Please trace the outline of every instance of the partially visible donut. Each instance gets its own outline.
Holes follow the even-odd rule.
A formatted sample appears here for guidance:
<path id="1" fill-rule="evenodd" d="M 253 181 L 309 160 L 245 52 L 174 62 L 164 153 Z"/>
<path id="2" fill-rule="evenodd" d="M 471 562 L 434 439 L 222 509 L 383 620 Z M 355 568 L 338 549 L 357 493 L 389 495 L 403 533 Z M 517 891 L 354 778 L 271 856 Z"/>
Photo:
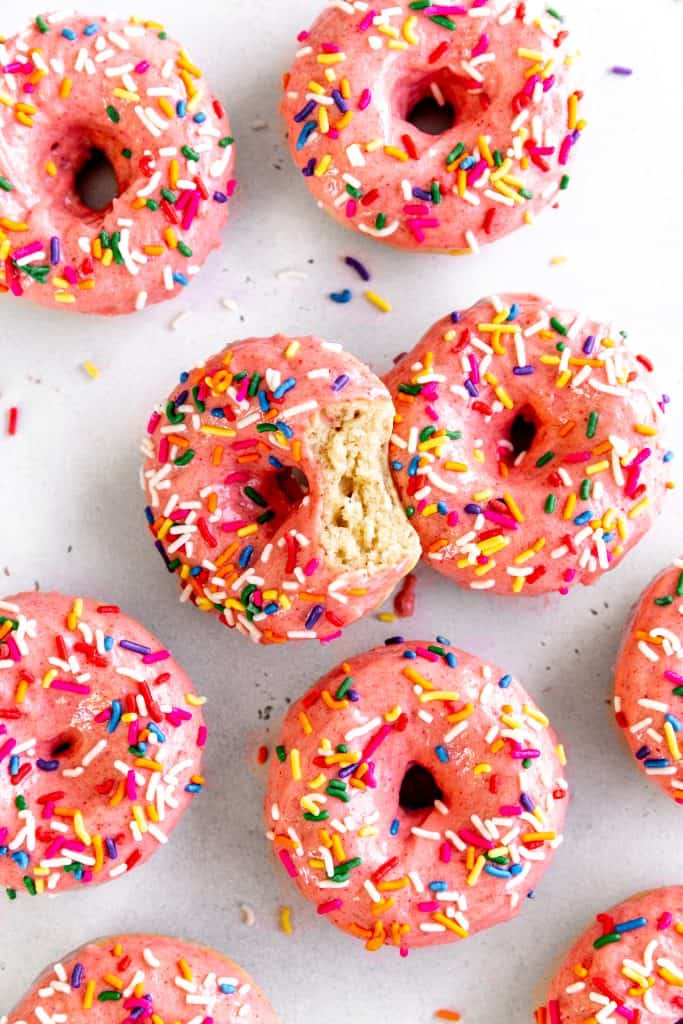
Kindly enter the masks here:
<path id="1" fill-rule="evenodd" d="M 299 35 L 300 46 L 290 73 L 286 76 L 281 110 L 287 124 L 291 153 L 318 205 L 346 226 L 402 249 L 470 253 L 524 225 L 549 203 L 555 203 L 569 184 L 569 159 L 585 125 L 579 110 L 582 95 L 570 70 L 574 55 L 564 23 L 556 19 L 539 0 L 518 3 L 511 0 L 442 4 L 419 0 L 382 0 L 369 4 L 333 0 L 308 31 Z M 426 102 L 435 107 L 436 124 L 420 120 Z"/>
<path id="2" fill-rule="evenodd" d="M 106 315 L 128 313 L 181 293 L 219 242 L 232 192 L 233 145 L 228 120 L 219 101 L 212 96 L 191 56 L 157 22 L 76 16 L 67 11 L 38 17 L 18 35 L 0 43 L 0 222 L 0 290 L 52 307 Z M 79 178 L 94 158 L 109 161 L 118 189 L 112 204 L 97 212 L 81 200 Z"/>
<path id="3" fill-rule="evenodd" d="M 655 579 L 644 592 L 626 630 L 615 674 L 614 689 L 614 707 L 617 721 L 641 770 L 661 786 L 668 795 L 683 807 L 683 643 L 683 559 L 678 559 Z"/>
<path id="4" fill-rule="evenodd" d="M 536 1024 L 582 1024 L 625 1021 L 640 1024 L 679 1024 L 683 1018 L 683 886 L 676 885 L 639 894 L 604 913 L 597 914 L 596 921 L 571 948 L 551 985 L 547 1004 L 536 1012 Z"/>
<path id="5" fill-rule="evenodd" d="M 560 841 L 567 801 L 564 754 L 547 719 L 512 675 L 452 647 L 448 640 L 438 636 L 435 642 L 405 642 L 399 637 L 334 669 L 288 710 L 271 766 L 265 809 L 268 833 L 281 866 L 319 913 L 375 951 L 385 944 L 399 947 L 404 956 L 411 948 L 455 941 L 514 917 L 545 872 Z"/>
<path id="6" fill-rule="evenodd" d="M 465 588 L 508 594 L 538 595 L 553 590 L 565 594 L 578 583 L 591 584 L 623 558 L 654 524 L 670 484 L 664 412 L 669 398 L 660 392 L 650 359 L 628 348 L 623 332 L 529 294 L 510 294 L 483 299 L 465 312 L 454 312 L 435 323 L 413 350 L 385 377 L 398 411 L 390 448 L 392 472 L 404 507 L 419 535 L 427 562 Z"/>
<path id="7" fill-rule="evenodd" d="M 263 644 L 315 638 L 325 643 L 339 636 L 343 628 L 379 605 L 419 558 L 419 544 L 400 507 L 388 470 L 387 449 L 394 410 L 384 384 L 365 366 L 334 344 L 309 337 L 294 339 L 278 336 L 237 342 L 183 375 L 167 401 L 153 412 L 144 444 L 144 483 L 149 503 L 146 518 L 168 569 L 179 575 L 183 598 L 207 612 L 217 612 L 222 622 Z"/>
<path id="8" fill-rule="evenodd" d="M 122 1021 L 134 1022 L 215 1021 L 221 1024 L 278 1024 L 278 1018 L 264 995 L 243 969 L 213 949 L 165 936 L 136 934 L 105 938 L 85 945 L 44 971 L 31 990 L 5 1021 L 9 1024 L 45 1024 L 47 1020 L 75 1022 L 87 1019 L 92 1024 L 118 1024 Z"/>
<path id="9" fill-rule="evenodd" d="M 156 638 L 114 606 L 52 593 L 28 593 L 0 600 L 0 884 L 13 900 L 19 891 L 36 894 L 113 880 L 143 863 L 165 843 L 195 793 L 202 791 L 204 781 L 199 772 L 206 731 L 200 709 L 204 699 L 197 697 L 190 679 Z"/>

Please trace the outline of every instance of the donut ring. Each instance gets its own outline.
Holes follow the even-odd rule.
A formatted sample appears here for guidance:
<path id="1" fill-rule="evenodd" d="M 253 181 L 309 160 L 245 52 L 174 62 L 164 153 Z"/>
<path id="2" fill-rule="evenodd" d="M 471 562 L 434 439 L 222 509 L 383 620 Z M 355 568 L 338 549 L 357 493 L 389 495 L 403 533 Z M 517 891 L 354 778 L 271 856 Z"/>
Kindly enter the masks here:
<path id="1" fill-rule="evenodd" d="M 281 111 L 287 124 L 291 152 L 318 204 L 342 224 L 401 249 L 469 253 L 533 221 L 534 215 L 557 198 L 569 184 L 568 167 L 571 152 L 585 126 L 577 111 L 582 94 L 572 86 L 569 69 L 573 59 L 564 25 L 547 15 L 537 0 L 523 4 L 500 0 L 487 3 L 431 4 L 424 0 L 385 0 L 369 5 L 335 0 L 299 39 L 301 45 L 286 82 Z M 440 126 L 418 128 L 418 110 L 427 101 L 436 106 Z"/>
<path id="2" fill-rule="evenodd" d="M 670 797 L 683 807 L 683 741 L 680 736 L 683 720 L 683 631 L 681 627 L 683 610 L 683 559 L 679 559 L 655 579 L 644 592 L 626 630 L 615 674 L 614 691 L 614 704 L 616 719 L 642 771 L 656 782 Z"/>
<path id="3" fill-rule="evenodd" d="M 680 1024 L 682 1011 L 680 994 L 683 983 L 683 886 L 671 886 L 636 895 L 597 917 L 595 922 L 572 947 L 551 985 L 548 1003 L 536 1013 L 538 1024 L 580 1024 L 597 1019 L 606 1022 L 632 1020 L 644 1024 Z M 648 981 L 639 984 L 640 977 Z"/>
<path id="4" fill-rule="evenodd" d="M 12 900 L 20 889 L 33 895 L 114 879 L 144 863 L 166 840 L 204 780 L 198 773 L 206 734 L 198 698 L 187 675 L 147 630 L 111 605 L 49 593 L 26 593 L 0 601 L 0 883 Z"/>
<path id="5" fill-rule="evenodd" d="M 218 247 L 234 183 L 231 178 L 234 155 L 228 120 L 218 100 L 212 98 L 190 56 L 157 23 L 74 16 L 64 12 L 37 17 L 26 29 L 0 45 L 0 64 L 4 73 L 0 97 L 0 289 L 46 306 L 107 315 L 128 313 L 179 294 L 201 267 L 211 250 Z M 85 205 L 79 194 L 79 175 L 96 153 L 106 157 L 116 178 L 118 195 L 107 208 L 98 212 Z"/>
<path id="6" fill-rule="evenodd" d="M 265 807 L 269 836 L 284 870 L 308 899 L 339 928 L 363 940 L 369 951 L 391 943 L 405 955 L 410 948 L 453 941 L 516 916 L 523 896 L 540 881 L 560 840 L 567 798 L 563 753 L 546 718 L 512 676 L 452 647 L 440 636 L 435 643 L 407 643 L 399 638 L 341 665 L 322 679 L 288 711 L 271 767 Z"/>
<path id="7" fill-rule="evenodd" d="M 390 451 L 395 483 L 430 564 L 463 587 L 505 594 L 536 595 L 591 583 L 620 560 L 654 524 L 669 486 L 663 412 L 667 401 L 650 380 L 651 363 L 645 356 L 632 354 L 617 331 L 528 294 L 486 298 L 468 310 L 442 318 L 385 378 L 398 410 Z"/>
<path id="8" fill-rule="evenodd" d="M 370 370 L 336 345 L 308 337 L 290 339 L 278 336 L 234 343 L 182 378 L 165 405 L 153 412 L 144 446 L 144 483 L 148 500 L 147 519 L 168 569 L 178 573 L 184 598 L 205 611 L 217 611 L 223 623 L 262 643 L 316 638 L 325 643 L 339 636 L 343 628 L 377 607 L 420 557 L 419 544 L 400 507 L 388 469 L 386 451 L 394 410 L 384 385 Z"/>
<path id="9" fill-rule="evenodd" d="M 43 972 L 32 989 L 6 1020 L 8 1024 L 20 1024 L 37 1019 L 81 1020 L 85 1012 L 94 1024 L 117 1024 L 124 1019 L 147 1020 L 152 1016 L 163 1021 L 188 1021 L 197 1017 L 215 1017 L 223 1024 L 278 1024 L 278 1018 L 263 994 L 243 969 L 213 949 L 172 938 L 155 935 L 124 935 L 101 939 L 83 946 Z"/>

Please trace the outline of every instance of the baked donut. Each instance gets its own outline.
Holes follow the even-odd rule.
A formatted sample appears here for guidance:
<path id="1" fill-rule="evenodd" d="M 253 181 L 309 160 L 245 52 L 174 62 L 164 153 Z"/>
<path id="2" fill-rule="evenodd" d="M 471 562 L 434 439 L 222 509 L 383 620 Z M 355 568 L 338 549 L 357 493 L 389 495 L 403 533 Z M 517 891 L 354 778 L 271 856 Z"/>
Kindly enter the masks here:
<path id="1" fill-rule="evenodd" d="M 669 485 L 663 415 L 668 401 L 651 380 L 652 362 L 645 356 L 631 353 L 622 332 L 528 294 L 486 298 L 462 313 L 455 312 L 437 322 L 417 345 L 384 379 L 396 403 L 397 418 L 390 449 L 394 481 L 430 564 L 463 587 L 505 594 L 538 595 L 552 590 L 565 594 L 577 583 L 590 584 L 622 558 L 654 524 Z"/>
<path id="2" fill-rule="evenodd" d="M 394 409 L 383 383 L 365 366 L 334 344 L 309 337 L 293 339 L 280 336 L 236 342 L 182 377 L 166 403 L 153 411 L 144 445 L 144 484 L 148 498 L 147 519 L 168 569 L 179 574 L 183 600 L 190 600 L 204 611 L 217 611 L 222 622 L 261 643 L 316 638 L 325 643 L 339 636 L 343 628 L 380 604 L 420 557 L 419 543 L 400 507 L 388 469 L 386 452 Z"/>
<path id="3" fill-rule="evenodd" d="M 544 715 L 512 676 L 452 647 L 443 636 L 430 643 L 408 643 L 399 637 L 334 669 L 288 710 L 271 766 L 265 808 L 268 833 L 282 867 L 308 899 L 339 928 L 363 940 L 368 951 L 394 944 L 405 956 L 410 948 L 454 941 L 516 916 L 523 898 L 538 884 L 559 844 L 567 800 L 563 753 Z"/>
<path id="4" fill-rule="evenodd" d="M 115 879 L 146 861 L 167 839 L 194 795 L 204 787 L 199 770 L 206 733 L 200 710 L 202 703 L 186 674 L 154 636 L 114 606 L 53 593 L 26 593 L 0 601 L 0 883 L 12 900 L 23 889 L 32 895 Z"/>
<path id="5" fill-rule="evenodd" d="M 585 1024 L 629 1021 L 633 1024 L 680 1024 L 683 1016 L 683 886 L 673 886 L 642 893 L 597 916 L 596 921 L 572 947 L 551 985 L 547 1005 L 536 1012 L 536 1024 Z"/>
<path id="6" fill-rule="evenodd" d="M 302 32 L 294 65 L 286 77 L 281 111 L 286 122 L 292 154 L 319 206 L 344 225 L 402 249 L 470 253 L 524 225 L 568 187 L 570 157 L 585 125 L 578 108 L 583 94 L 573 85 L 572 54 L 564 24 L 554 18 L 538 0 L 522 3 L 505 0 L 452 4 L 383 0 L 369 4 L 333 0 L 308 32 Z"/>
<path id="7" fill-rule="evenodd" d="M 627 628 L 616 669 L 614 688 L 614 707 L 617 721 L 641 769 L 658 783 L 670 797 L 683 807 L 683 739 L 680 735 L 683 725 L 683 559 L 678 559 L 655 579 L 644 592 Z"/>
<path id="8" fill-rule="evenodd" d="M 216 1020 L 222 1024 L 277 1024 L 278 1019 L 265 997 L 242 968 L 213 949 L 172 938 L 155 935 L 124 935 L 101 939 L 83 946 L 44 972 L 24 999 L 4 1021 L 8 1024 L 28 1024 L 34 1020 L 75 1022 L 86 1019 L 94 1024 L 118 1024 L 122 1021 L 159 1022 Z"/>
<path id="9" fill-rule="evenodd" d="M 211 96 L 193 59 L 154 21 L 85 17 L 67 11 L 37 17 L 26 29 L 0 45 L 0 249 L 0 289 L 47 306 L 108 315 L 129 313 L 178 294 L 189 284 L 212 249 L 218 247 L 234 182 L 230 179 L 234 157 L 228 120 L 219 101 Z M 92 209 L 82 199 L 83 178 L 95 166 L 108 163 L 116 180 L 115 199 L 103 209 Z"/>

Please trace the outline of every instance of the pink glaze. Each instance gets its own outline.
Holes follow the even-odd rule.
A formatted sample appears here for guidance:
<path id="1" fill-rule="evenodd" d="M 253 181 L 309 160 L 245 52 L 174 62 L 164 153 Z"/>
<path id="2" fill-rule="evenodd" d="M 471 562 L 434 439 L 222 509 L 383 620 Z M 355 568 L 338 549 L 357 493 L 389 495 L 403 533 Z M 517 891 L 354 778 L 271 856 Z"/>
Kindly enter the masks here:
<path id="1" fill-rule="evenodd" d="M 12 191 L 0 190 L 0 289 L 48 306 L 109 315 L 126 313 L 180 294 L 219 242 L 226 217 L 234 156 L 228 121 L 219 102 L 214 100 L 188 54 L 174 40 L 160 38 L 160 24 L 77 16 L 65 13 L 44 16 L 0 46 L 0 64 L 6 71 L 0 85 L 0 138 L 0 174 Z M 98 212 L 86 208 L 75 191 L 76 176 L 95 148 L 105 153 L 116 175 L 119 195 L 108 209 Z M 104 249 L 98 235 L 106 234 Z"/>
<path id="2" fill-rule="evenodd" d="M 683 886 L 671 886 L 636 895 L 597 917 L 596 923 L 584 933 L 571 949 L 551 985 L 544 1016 L 537 1018 L 545 1024 L 586 1024 L 597 1019 L 609 1024 L 677 1024 L 683 1016 Z M 594 943 L 607 934 L 621 937 L 596 949 Z M 620 932 L 620 927 L 626 924 L 628 928 Z"/>
<path id="3" fill-rule="evenodd" d="M 165 1021 L 216 1020 L 217 1024 L 277 1024 L 278 1019 L 268 1001 L 243 969 L 213 949 L 169 937 L 136 934 L 105 938 L 85 945 L 44 972 L 37 980 L 32 990 L 5 1021 L 9 1024 L 31 1024 L 35 1020 L 59 1019 L 66 1024 L 74 1024 L 87 1018 L 89 1024 L 118 1024 L 122 1021 Z M 121 992 L 123 998 L 102 1001 L 97 997 L 106 992 Z"/>
<path id="4" fill-rule="evenodd" d="M 653 581 L 643 594 L 626 631 L 615 675 L 614 700 L 616 719 L 641 769 L 665 790 L 670 797 L 683 807 L 683 739 L 680 732 L 683 725 L 683 571 L 683 559 L 679 559 Z"/>
<path id="5" fill-rule="evenodd" d="M 0 856 L 0 886 L 14 891 L 42 892 L 107 881 L 146 861 L 166 840 L 203 781 L 198 774 L 206 731 L 191 680 L 154 636 L 114 607 L 52 593 L 26 593 L 0 601 L 0 848 L 7 848 L 7 856 Z M 65 868 L 81 865 L 80 877 Z M 128 749 L 146 743 L 138 755 Z M 143 651 L 132 651 L 124 645 L 140 645 Z"/>
<path id="6" fill-rule="evenodd" d="M 311 430 L 334 415 L 335 407 L 354 402 L 390 403 L 385 386 L 368 368 L 335 345 L 310 336 L 293 340 L 280 336 L 246 340 L 228 347 L 188 374 L 152 416 L 145 445 L 144 483 L 149 503 L 148 519 L 168 567 L 179 572 L 183 600 L 190 600 L 205 612 L 218 610 L 222 622 L 261 643 L 303 639 L 333 640 L 347 626 L 380 604 L 414 563 L 411 557 L 388 570 L 341 572 L 328 562 L 319 542 L 322 511 L 321 474 L 311 446 Z M 279 487 L 282 471 L 295 468 L 305 474 L 310 491 L 304 498 L 295 482 Z M 260 375 L 257 395 L 247 393 L 255 374 Z M 179 464 L 188 451 L 194 453 L 189 464 Z M 201 412 L 192 396 L 193 387 L 202 406 Z"/>
<path id="7" fill-rule="evenodd" d="M 537 595 L 550 591 L 565 593 L 577 583 L 589 584 L 614 565 L 646 534 L 660 511 L 669 480 L 663 413 L 667 403 L 652 378 L 650 361 L 630 351 L 618 330 L 530 295 L 514 294 L 482 300 L 470 309 L 440 319 L 385 378 L 399 411 L 390 452 L 395 481 L 405 508 L 414 510 L 411 520 L 420 537 L 427 562 L 463 587 L 505 594 Z M 525 456 L 514 451 L 512 426 L 519 414 L 537 431 Z M 583 498 L 584 481 L 590 481 L 590 497 Z"/>
<path id="8" fill-rule="evenodd" d="M 452 647 L 439 636 L 436 643 L 398 643 L 371 651 L 335 668 L 288 711 L 271 767 L 265 814 L 276 856 L 303 894 L 338 927 L 364 940 L 369 951 L 388 943 L 406 950 L 455 940 L 510 919 L 520 911 L 525 896 L 541 879 L 561 838 L 567 800 L 563 753 L 547 720 L 520 685 L 506 673 Z M 406 810 L 398 803 L 405 772 L 415 763 L 430 772 L 442 798 L 421 801 L 422 810 Z M 485 859 L 490 855 L 503 857 L 504 867 Z M 317 807 L 325 820 L 310 820 Z M 346 873 L 338 865 L 353 863 Z"/>
<path id="9" fill-rule="evenodd" d="M 318 204 L 344 225 L 402 249 L 468 253 L 528 223 L 567 186 L 571 153 L 584 125 L 577 112 L 581 94 L 572 82 L 573 53 L 564 24 L 545 14 L 546 5 L 535 0 L 522 4 L 507 0 L 441 5 L 415 11 L 407 0 L 386 0 L 360 5 L 340 0 L 328 4 L 302 43 L 286 83 L 281 109 L 287 124 L 292 154 Z M 416 103 L 433 96 L 441 106 L 452 104 L 456 122 L 441 135 L 425 134 L 407 120 Z"/>

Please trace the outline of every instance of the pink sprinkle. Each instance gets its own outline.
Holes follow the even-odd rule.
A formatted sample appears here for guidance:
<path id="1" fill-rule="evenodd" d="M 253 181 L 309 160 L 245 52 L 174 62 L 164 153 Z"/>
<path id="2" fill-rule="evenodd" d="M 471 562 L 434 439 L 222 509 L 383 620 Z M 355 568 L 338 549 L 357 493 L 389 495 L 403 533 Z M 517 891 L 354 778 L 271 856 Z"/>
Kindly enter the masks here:
<path id="1" fill-rule="evenodd" d="M 142 659 L 143 664 L 149 665 L 150 664 L 155 664 L 161 661 L 167 660 L 171 655 L 167 649 L 159 649 L 161 650 L 144 655 Z"/>
<path id="2" fill-rule="evenodd" d="M 236 190 L 237 186 L 237 179 L 231 179 L 227 182 L 226 189 L 226 193 L 229 198 L 233 196 Z"/>
<path id="3" fill-rule="evenodd" d="M 449 863 L 451 859 L 452 852 L 452 848 L 449 843 L 442 843 L 440 849 L 440 858 L 441 862 L 445 863 Z"/>
<path id="4" fill-rule="evenodd" d="M 546 94 L 554 85 L 556 81 L 555 75 L 552 75 L 543 80 L 543 90 Z"/>
<path id="5" fill-rule="evenodd" d="M 131 770 L 127 773 L 126 780 L 126 796 L 129 800 L 134 801 L 137 799 L 137 790 L 135 776 L 135 772 Z"/>
<path id="6" fill-rule="evenodd" d="M 20 662 L 22 657 L 14 639 L 11 635 L 5 637 L 3 642 L 7 646 L 11 660 L 15 662 Z"/>
<path id="7" fill-rule="evenodd" d="M 457 525 L 459 520 L 459 516 L 457 510 L 452 510 L 447 517 L 447 525 L 453 527 Z"/>
<path id="8" fill-rule="evenodd" d="M 320 563 L 320 559 L 314 558 L 309 561 L 303 570 L 305 575 L 308 577 L 314 574 L 318 568 Z"/>
<path id="9" fill-rule="evenodd" d="M 481 381 L 479 367 L 479 363 L 476 357 L 472 354 L 468 354 L 468 359 L 470 366 L 471 373 L 470 374 L 472 382 L 476 385 Z"/>
<path id="10" fill-rule="evenodd" d="M 301 30 L 296 37 L 298 42 L 304 42 L 309 36 L 308 30 Z"/>
<path id="11" fill-rule="evenodd" d="M 438 662 L 439 656 L 435 653 L 430 651 L 423 647 L 417 647 L 415 653 L 420 657 L 432 663 Z"/>
<path id="12" fill-rule="evenodd" d="M 488 508 L 483 510 L 484 518 L 499 525 L 511 530 L 516 530 L 519 528 L 519 524 L 512 518 L 498 513 Z"/>
<path id="13" fill-rule="evenodd" d="M 147 432 L 150 436 L 155 432 L 161 420 L 161 415 L 155 411 L 150 417 L 147 426 Z"/>
<path id="14" fill-rule="evenodd" d="M 409 215 L 418 217 L 425 216 L 430 212 L 429 206 L 423 203 L 417 204 L 414 203 L 404 204 L 403 212 Z"/>
<path id="15" fill-rule="evenodd" d="M 440 904 L 436 901 L 430 901 L 428 902 L 423 902 L 418 904 L 418 908 L 421 912 L 428 913 L 432 913 L 437 912 L 440 908 Z"/>
<path id="16" fill-rule="evenodd" d="M 627 497 L 633 498 L 638 485 L 638 483 L 641 473 L 639 466 L 633 464 L 629 469 L 625 487 L 624 489 Z"/>
<path id="17" fill-rule="evenodd" d="M 13 251 L 12 255 L 12 259 L 17 260 L 42 250 L 42 242 L 38 240 Z"/>
<path id="18" fill-rule="evenodd" d="M 142 60 L 135 66 L 134 71 L 139 74 L 145 73 L 150 67 L 150 63 L 146 60 Z"/>
<path id="19" fill-rule="evenodd" d="M 573 145 L 573 140 L 571 135 L 567 135 L 564 139 L 560 148 L 559 161 L 560 165 L 566 165 L 568 161 L 572 145 Z"/>
<path id="20" fill-rule="evenodd" d="M 652 452 L 650 448 L 646 446 L 633 460 L 631 465 L 635 466 L 639 466 L 651 456 Z"/>
<path id="21" fill-rule="evenodd" d="M 672 914 L 668 911 L 662 913 L 658 920 L 657 925 L 657 930 L 662 931 L 667 929 L 671 926 L 673 919 Z"/>
<path id="22" fill-rule="evenodd" d="M 225 479 L 224 484 L 229 485 L 235 483 L 239 483 L 246 482 L 249 478 L 249 474 L 244 471 L 237 471 L 228 475 Z"/>
<path id="23" fill-rule="evenodd" d="M 321 46 L 323 53 L 330 54 L 339 53 L 340 49 L 339 45 L 334 43 L 328 42 L 323 42 Z"/>
<path id="24" fill-rule="evenodd" d="M 548 1004 L 549 1024 L 561 1024 L 559 1009 L 559 1004 L 558 1000 L 550 1000 Z"/>
<path id="25" fill-rule="evenodd" d="M 281 849 L 278 853 L 279 858 L 288 874 L 292 878 L 296 878 L 298 875 L 298 871 L 292 860 L 291 856 L 287 850 Z"/>
<path id="26" fill-rule="evenodd" d="M 193 196 L 185 210 L 181 226 L 184 230 L 188 230 L 191 226 L 194 220 L 198 210 L 201 198 L 200 192 L 196 191 L 191 194 Z"/>
<path id="27" fill-rule="evenodd" d="M 343 904 L 343 900 L 336 898 L 318 905 L 317 912 L 320 915 L 325 915 L 341 908 Z"/>
<path id="28" fill-rule="evenodd" d="M 371 92 L 368 88 L 364 88 L 362 92 L 360 97 L 358 106 L 361 111 L 365 110 L 370 104 L 372 100 L 372 96 Z"/>
<path id="29" fill-rule="evenodd" d="M 499 809 L 500 815 L 504 817 L 512 817 L 521 816 L 523 808 L 519 805 L 502 805 Z"/>
<path id="30" fill-rule="evenodd" d="M 392 726 L 385 723 L 369 741 L 362 753 L 362 760 L 364 761 L 368 759 L 389 735 L 392 731 Z"/>
<path id="31" fill-rule="evenodd" d="M 353 218 L 357 211 L 357 201 L 351 197 L 346 204 L 345 211 L 347 218 Z"/>
<path id="32" fill-rule="evenodd" d="M 170 449 L 170 442 L 166 436 L 162 436 L 160 439 L 158 449 L 158 460 L 162 463 L 169 461 Z"/>
<path id="33" fill-rule="evenodd" d="M 377 12 L 374 9 L 370 9 L 362 20 L 359 24 L 358 29 L 360 31 L 367 31 L 372 25 Z"/>
<path id="34" fill-rule="evenodd" d="M 590 461 L 592 456 L 590 451 L 586 451 L 582 452 L 570 453 L 564 456 L 563 462 L 573 464 Z"/>
<path id="35" fill-rule="evenodd" d="M 466 828 L 462 828 L 458 833 L 459 838 L 470 845 L 487 850 L 495 849 L 495 844 L 491 841 L 485 838 L 473 830 Z"/>
<path id="36" fill-rule="evenodd" d="M 42 817 L 45 820 L 49 820 L 53 817 L 54 811 L 56 805 L 54 801 L 49 801 L 43 806 Z"/>
<path id="37" fill-rule="evenodd" d="M 63 270 L 64 276 L 69 282 L 70 284 L 74 285 L 78 283 L 78 276 L 76 272 L 73 267 L 69 266 L 65 266 Z"/>
<path id="38" fill-rule="evenodd" d="M 257 438 L 252 438 L 234 442 L 232 446 L 233 450 L 243 450 L 255 446 L 258 442 Z M 248 387 L 248 378 L 243 378 L 247 383 Z M 246 393 L 246 387 L 245 390 Z"/>
<path id="39" fill-rule="evenodd" d="M 471 52 L 471 57 L 474 58 L 484 53 L 488 50 L 489 42 L 489 36 L 485 33 L 480 36 L 480 37 L 477 43 Z"/>
<path id="40" fill-rule="evenodd" d="M 439 421 L 439 416 L 435 409 L 431 406 L 427 406 L 425 409 L 426 414 L 434 421 Z"/>
<path id="41" fill-rule="evenodd" d="M 468 172 L 467 181 L 468 186 L 474 185 L 483 175 L 488 166 L 487 161 L 481 158 L 476 165 Z"/>
<path id="42" fill-rule="evenodd" d="M 236 399 L 239 403 L 244 400 L 246 396 L 249 384 L 249 378 L 245 377 L 242 381 L 236 395 Z"/>
<path id="43" fill-rule="evenodd" d="M 247 521 L 243 520 L 235 520 L 221 523 L 221 529 L 225 532 L 235 532 L 240 529 L 248 525 Z"/>
<path id="44" fill-rule="evenodd" d="M 665 679 L 671 682 L 678 684 L 683 684 L 683 675 L 679 674 L 672 670 L 666 669 L 663 674 Z"/>
<path id="45" fill-rule="evenodd" d="M 91 688 L 83 684 L 78 684 L 70 681 L 57 679 L 52 682 L 50 686 L 50 689 L 79 694 L 91 694 Z"/>
<path id="46" fill-rule="evenodd" d="M 9 738 L 0 748 L 0 762 L 9 755 L 16 745 L 17 741 L 13 738 Z"/>
<path id="47" fill-rule="evenodd" d="M 321 644 L 326 644 L 331 642 L 341 637 L 343 632 L 340 628 L 334 632 L 325 636 L 320 636 L 318 639 Z"/>
<path id="48" fill-rule="evenodd" d="M 206 725 L 201 725 L 198 730 L 197 736 L 196 745 L 201 748 L 205 746 L 207 739 L 208 733 Z"/>

